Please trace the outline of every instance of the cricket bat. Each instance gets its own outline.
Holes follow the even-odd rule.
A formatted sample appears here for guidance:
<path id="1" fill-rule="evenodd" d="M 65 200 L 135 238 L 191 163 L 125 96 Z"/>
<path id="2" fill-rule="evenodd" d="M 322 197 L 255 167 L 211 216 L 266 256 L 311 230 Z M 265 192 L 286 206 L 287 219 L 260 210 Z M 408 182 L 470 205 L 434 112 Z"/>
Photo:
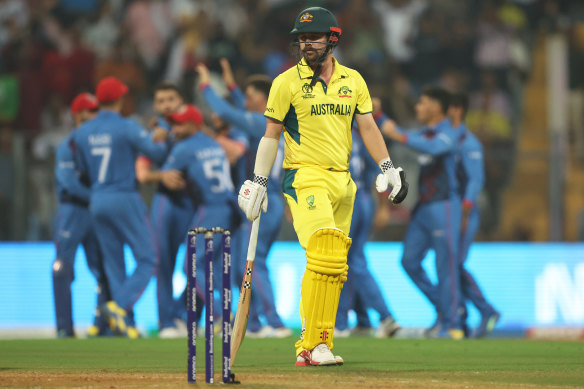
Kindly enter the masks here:
<path id="1" fill-rule="evenodd" d="M 233 366 L 239 348 L 245 335 L 249 314 L 251 295 L 251 291 L 253 268 L 253 264 L 255 257 L 258 233 L 261 213 L 259 217 L 253 221 L 249 242 L 245 272 L 243 278 L 237 310 L 232 331 L 231 344 L 231 366 Z"/>

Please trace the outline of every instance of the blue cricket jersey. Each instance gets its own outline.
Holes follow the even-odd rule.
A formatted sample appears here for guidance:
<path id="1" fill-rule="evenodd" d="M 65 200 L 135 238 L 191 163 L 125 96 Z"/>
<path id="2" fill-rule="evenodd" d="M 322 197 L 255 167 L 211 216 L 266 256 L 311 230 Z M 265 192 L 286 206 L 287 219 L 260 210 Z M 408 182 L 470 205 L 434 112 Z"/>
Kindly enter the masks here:
<path id="1" fill-rule="evenodd" d="M 418 158 L 420 164 L 419 187 L 419 202 L 426 203 L 437 201 L 446 200 L 450 198 L 459 196 L 459 185 L 456 174 L 456 159 L 459 148 L 458 145 L 459 132 L 453 129 L 449 120 L 445 119 L 439 123 L 433 128 L 425 128 L 421 130 L 411 131 L 404 133 L 407 137 L 405 145 L 422 153 Z"/>
<path id="2" fill-rule="evenodd" d="M 66 139 L 61 142 L 56 151 L 55 162 L 55 171 L 57 195 L 59 202 L 70 202 L 77 203 L 81 205 L 88 205 L 91 192 L 88 183 L 84 183 L 81 179 L 75 163 L 75 146 L 73 138 L 73 132 Z"/>
<path id="3" fill-rule="evenodd" d="M 232 202 L 237 203 L 230 174 L 230 167 L 224 150 L 216 141 L 200 130 L 194 135 L 182 141 L 175 146 L 168 157 L 162 169 L 163 170 L 175 169 L 184 173 L 188 183 L 188 188 L 197 206 L 221 204 Z"/>
<path id="4" fill-rule="evenodd" d="M 227 133 L 227 137 L 232 140 L 238 142 L 242 144 L 246 147 L 246 151 L 235 163 L 231 168 L 231 172 L 232 180 L 235 186 L 240 187 L 246 179 L 248 175 L 248 171 L 249 167 L 248 165 L 249 157 L 249 141 L 248 137 L 245 133 L 241 131 L 236 128 L 231 128 Z"/>
<path id="5" fill-rule="evenodd" d="M 207 103 L 215 113 L 225 121 L 250 137 L 249 159 L 247 177 L 251 174 L 257 148 L 259 143 L 265 132 L 267 122 L 263 112 L 252 112 L 246 111 L 244 107 L 245 97 L 238 87 L 233 88 L 230 93 L 230 97 L 234 104 L 232 105 L 222 98 L 209 86 L 203 88 L 203 95 Z M 275 183 L 268 186 L 268 192 L 281 193 L 280 185 L 282 181 L 283 148 L 279 146 L 284 144 L 280 141 L 275 163 L 270 173 L 269 182 Z"/>
<path id="6" fill-rule="evenodd" d="M 157 143 L 152 140 L 149 132 L 133 120 L 122 117 L 119 113 L 108 110 L 101 110 L 95 118 L 83 124 L 74 134 L 74 141 L 77 148 L 76 160 L 78 164 L 79 170 L 88 174 L 92 192 L 131 192 L 137 189 L 135 170 L 135 161 L 138 154 L 142 153 L 153 160 L 162 160 L 166 154 L 168 146 L 164 143 Z"/>
<path id="7" fill-rule="evenodd" d="M 483 148 L 481 143 L 475 135 L 462 123 L 456 131 L 460 131 L 459 144 L 459 162 L 457 166 L 457 176 L 460 186 L 460 196 L 465 201 L 469 201 L 476 205 L 479 195 L 483 187 L 485 178 L 483 154 Z"/>

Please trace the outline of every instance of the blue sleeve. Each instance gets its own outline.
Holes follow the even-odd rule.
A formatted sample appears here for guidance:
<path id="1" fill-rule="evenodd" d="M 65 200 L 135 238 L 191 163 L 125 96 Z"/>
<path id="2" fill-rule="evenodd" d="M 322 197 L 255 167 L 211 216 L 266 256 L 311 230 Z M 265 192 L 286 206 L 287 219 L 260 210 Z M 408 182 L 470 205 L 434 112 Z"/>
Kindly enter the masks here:
<path id="1" fill-rule="evenodd" d="M 408 132 L 405 144 L 406 145 L 411 148 L 418 151 L 435 156 L 447 153 L 453 150 L 457 144 L 457 138 L 456 133 L 450 129 L 448 130 L 439 131 L 434 137 L 429 138 L 421 131 Z"/>
<path id="2" fill-rule="evenodd" d="M 365 159 L 365 184 L 368 189 L 372 188 L 377 176 L 381 171 L 378 165 L 365 149 L 364 161 Z"/>
<path id="3" fill-rule="evenodd" d="M 166 142 L 156 142 L 152 140 L 150 133 L 134 121 L 128 120 L 127 131 L 130 141 L 137 151 L 145 155 L 159 165 L 161 165 L 164 161 L 168 152 L 168 146 Z"/>
<path id="4" fill-rule="evenodd" d="M 161 169 L 162 170 L 174 170 L 185 171 L 189 162 L 188 153 L 185 153 L 186 149 L 184 148 L 182 144 L 178 144 L 178 145 L 174 147 L 168 156 Z"/>
<path id="5" fill-rule="evenodd" d="M 379 128 L 381 128 L 381 127 L 385 121 L 389 120 L 389 118 L 385 113 L 381 113 L 380 115 L 374 118 L 376 123 Z"/>
<path id="6" fill-rule="evenodd" d="M 237 86 L 235 86 L 230 92 L 230 98 L 233 103 L 237 108 L 241 109 L 245 109 L 245 104 L 246 98 L 241 89 Z"/>
<path id="7" fill-rule="evenodd" d="M 70 149 L 72 152 L 77 171 L 81 174 L 88 174 L 88 167 L 83 154 L 80 149 L 80 140 L 79 135 L 81 131 L 77 130 L 71 139 Z"/>
<path id="8" fill-rule="evenodd" d="M 171 127 L 167 120 L 166 121 L 163 117 L 159 116 L 157 119 L 156 126 L 158 126 L 168 131 L 172 130 L 171 129 Z"/>
<path id="9" fill-rule="evenodd" d="M 236 108 L 215 93 L 215 91 L 208 85 L 203 91 L 204 98 L 213 111 L 225 121 L 243 131 L 251 137 L 259 139 L 265 134 L 266 123 L 266 119 L 262 113 L 248 112 L 243 109 Z"/>
<path id="10" fill-rule="evenodd" d="M 56 163 L 55 170 L 56 180 L 67 193 L 80 199 L 89 202 L 91 193 L 90 188 L 84 185 L 80 180 L 79 175 L 76 169 L 76 165 L 73 151 L 70 145 L 66 144 L 57 148 L 56 155 Z"/>
<path id="11" fill-rule="evenodd" d="M 231 129 L 228 134 L 229 138 L 242 144 L 247 148 L 245 149 L 249 149 L 250 144 L 249 140 L 248 135 L 243 132 L 236 129 Z"/>
<path id="12" fill-rule="evenodd" d="M 484 163 L 482 146 L 477 141 L 474 147 L 470 147 L 462 151 L 462 162 L 468 178 L 468 181 L 464 193 L 464 199 L 469 200 L 476 204 L 484 183 L 485 176 L 484 171 Z"/>

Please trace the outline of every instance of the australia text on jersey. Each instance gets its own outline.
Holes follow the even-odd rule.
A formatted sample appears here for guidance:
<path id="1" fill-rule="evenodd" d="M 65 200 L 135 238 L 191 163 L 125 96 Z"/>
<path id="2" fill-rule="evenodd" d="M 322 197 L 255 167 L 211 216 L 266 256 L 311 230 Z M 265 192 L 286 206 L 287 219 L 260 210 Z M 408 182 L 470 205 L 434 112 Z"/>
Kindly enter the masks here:
<path id="1" fill-rule="evenodd" d="M 323 103 L 321 104 L 313 104 L 311 107 L 311 116 L 318 115 L 340 115 L 351 116 L 351 105 L 335 104 L 331 104 Z"/>

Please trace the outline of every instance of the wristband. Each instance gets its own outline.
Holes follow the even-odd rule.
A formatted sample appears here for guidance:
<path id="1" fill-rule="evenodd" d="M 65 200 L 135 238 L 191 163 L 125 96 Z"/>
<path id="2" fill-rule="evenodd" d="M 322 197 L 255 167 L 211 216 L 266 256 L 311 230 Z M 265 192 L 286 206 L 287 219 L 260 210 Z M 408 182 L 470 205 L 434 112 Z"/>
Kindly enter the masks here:
<path id="1" fill-rule="evenodd" d="M 390 169 L 394 168 L 393 164 L 390 158 L 388 157 L 379 162 L 379 164 L 378 164 L 382 172 L 383 173 L 387 172 Z"/>
<path id="2" fill-rule="evenodd" d="M 268 178 L 263 176 L 258 175 L 254 175 L 253 182 L 258 184 L 264 187 L 267 187 L 268 183 Z"/>

